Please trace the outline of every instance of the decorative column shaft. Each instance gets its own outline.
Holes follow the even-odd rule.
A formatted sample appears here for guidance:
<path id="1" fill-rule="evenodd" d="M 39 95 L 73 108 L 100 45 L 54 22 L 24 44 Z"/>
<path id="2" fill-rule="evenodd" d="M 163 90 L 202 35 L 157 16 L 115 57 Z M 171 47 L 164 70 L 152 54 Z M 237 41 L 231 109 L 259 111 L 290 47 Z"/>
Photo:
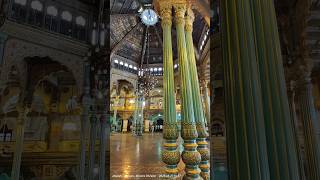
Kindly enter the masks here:
<path id="1" fill-rule="evenodd" d="M 107 115 L 108 114 L 104 113 L 101 115 L 100 124 L 100 129 L 101 127 L 100 134 L 100 158 L 99 165 L 100 169 L 99 174 L 99 180 L 105 180 L 106 178 L 105 172 L 106 168 L 105 166 L 106 164 L 106 133 L 107 119 Z"/>
<path id="2" fill-rule="evenodd" d="M 201 176 L 203 179 L 210 180 L 210 166 L 209 162 L 210 158 L 210 154 L 209 150 L 207 146 L 208 144 L 206 140 L 208 136 L 205 125 L 205 118 L 201 99 L 199 79 L 198 78 L 197 68 L 194 50 L 194 47 L 192 35 L 194 18 L 194 15 L 191 8 L 188 8 L 187 12 L 185 28 L 186 44 L 189 69 L 191 85 L 192 98 L 193 102 L 194 116 L 196 123 L 197 130 L 198 134 L 197 142 L 198 146 L 197 149 L 201 156 L 201 162 L 199 166 L 201 170 Z"/>
<path id="3" fill-rule="evenodd" d="M 55 112 L 50 111 L 47 117 L 48 125 L 49 125 L 48 132 L 48 150 L 51 151 L 58 151 L 59 147 L 60 137 L 62 129 L 62 127 L 61 116 L 63 115 Z"/>
<path id="4" fill-rule="evenodd" d="M 137 115 L 136 130 L 136 135 L 140 136 L 142 135 L 143 121 L 144 118 L 143 113 L 143 109 L 144 107 L 143 106 L 144 98 L 141 94 L 140 97 L 138 99 L 138 108 Z"/>
<path id="5" fill-rule="evenodd" d="M 203 94 L 204 98 L 205 112 L 206 117 L 208 126 L 210 125 L 210 102 L 209 89 L 206 81 L 205 83 L 204 81 L 203 86 Z"/>
<path id="6" fill-rule="evenodd" d="M 175 14 L 175 19 L 177 35 L 177 40 L 178 56 L 180 68 L 180 78 L 181 82 L 180 86 L 181 96 L 181 125 L 182 127 L 181 134 L 184 141 L 184 150 L 182 154 L 182 159 L 186 166 L 185 169 L 185 178 L 190 179 L 200 179 L 200 173 L 199 164 L 201 160 L 201 156 L 197 149 L 197 145 L 196 141 L 198 137 L 196 126 L 196 122 L 194 116 L 194 109 L 192 95 L 191 77 L 189 69 L 189 64 L 187 54 L 185 34 L 185 22 L 186 4 L 174 4 Z"/>
<path id="7" fill-rule="evenodd" d="M 251 15 L 249 15 L 250 19 L 249 23 L 251 23 L 253 27 L 253 31 L 251 35 L 255 42 L 256 59 L 250 59 L 258 62 L 260 79 L 262 92 L 262 99 L 264 111 L 264 118 L 265 122 L 268 151 L 268 155 L 271 179 L 292 180 L 298 180 L 300 176 L 299 171 L 299 166 L 296 147 L 294 136 L 294 131 L 289 108 L 288 99 L 284 74 L 282 57 L 278 29 L 277 21 L 274 4 L 274 1 L 270 0 L 259 0 L 255 1 L 248 1 Z M 242 25 L 246 25 L 245 21 Z M 239 6 L 241 6 L 239 1 Z"/>
<path id="8" fill-rule="evenodd" d="M 225 120 L 227 133 L 228 165 L 229 179 L 250 180 L 267 180 L 274 179 L 270 177 L 269 164 L 267 150 L 267 146 L 263 112 L 262 96 L 258 68 L 255 41 L 253 37 L 252 15 L 251 0 L 226 0 L 221 2 L 221 16 L 222 44 L 224 81 L 225 113 Z"/>
<path id="9" fill-rule="evenodd" d="M 306 167 L 306 175 L 307 179 L 320 179 L 320 147 L 319 140 L 316 134 L 316 121 L 318 121 L 314 104 L 312 92 L 312 86 L 310 78 L 306 77 L 307 78 L 302 79 L 298 86 L 297 85 L 298 94 L 297 98 L 300 111 L 304 134 L 305 149 Z"/>
<path id="10" fill-rule="evenodd" d="M 164 97 L 163 109 L 164 121 L 163 133 L 164 143 L 164 148 L 162 152 L 162 159 L 166 165 L 166 173 L 172 176 L 178 176 L 178 171 L 177 166 L 180 160 L 180 153 L 177 148 L 177 140 L 179 135 L 177 126 L 176 113 L 176 109 L 174 87 L 174 76 L 173 65 L 172 42 L 171 30 L 172 24 L 172 6 L 169 4 L 164 2 L 163 4 L 160 4 L 160 15 L 162 20 L 161 23 L 163 31 L 163 75 Z"/>
<path id="11" fill-rule="evenodd" d="M 299 142 L 298 127 L 298 121 L 296 112 L 295 99 L 296 94 L 295 91 L 295 83 L 292 81 L 290 81 L 288 85 L 288 96 L 290 112 L 292 122 L 294 130 L 294 135 L 296 142 L 297 156 L 299 159 L 299 166 L 300 176 L 300 180 L 305 180 L 304 166 L 303 164 L 302 153 Z"/>
<path id="12" fill-rule="evenodd" d="M 79 169 L 78 176 L 79 180 L 85 180 L 85 174 L 86 154 L 86 138 L 85 140 L 86 134 L 86 129 L 87 131 L 86 125 L 89 120 L 89 112 L 91 103 L 90 90 L 90 66 L 88 62 L 85 62 L 84 67 L 84 95 L 82 99 L 82 108 L 80 133 L 80 152 Z"/>
<path id="13" fill-rule="evenodd" d="M 117 121 L 117 110 L 119 102 L 119 95 L 116 95 L 115 101 L 114 104 L 114 109 L 113 120 L 112 124 L 115 128 L 115 132 L 116 131 Z"/>
<path id="14" fill-rule="evenodd" d="M 26 106 L 20 105 L 22 106 L 18 106 L 18 115 L 16 127 L 15 140 L 16 138 L 15 145 L 14 156 L 11 175 L 11 180 L 19 180 L 20 178 L 21 156 L 22 157 L 23 148 L 25 125 L 26 117 L 28 113 L 28 108 L 24 107 Z"/>
<path id="15" fill-rule="evenodd" d="M 135 94 L 135 100 L 134 111 L 133 120 L 132 127 L 133 127 L 132 131 L 133 135 L 136 135 L 136 130 L 137 126 L 136 128 L 138 117 L 138 106 L 139 102 L 138 95 L 138 90 Z"/>
<path id="16" fill-rule="evenodd" d="M 94 178 L 95 159 L 95 148 L 97 133 L 97 118 L 94 110 L 90 118 L 90 136 L 89 153 L 89 161 L 88 176 L 88 180 L 93 180 Z"/>
<path id="17" fill-rule="evenodd" d="M 2 65 L 3 61 L 4 52 L 5 44 L 6 41 L 8 36 L 7 34 L 0 32 L 0 65 Z"/>

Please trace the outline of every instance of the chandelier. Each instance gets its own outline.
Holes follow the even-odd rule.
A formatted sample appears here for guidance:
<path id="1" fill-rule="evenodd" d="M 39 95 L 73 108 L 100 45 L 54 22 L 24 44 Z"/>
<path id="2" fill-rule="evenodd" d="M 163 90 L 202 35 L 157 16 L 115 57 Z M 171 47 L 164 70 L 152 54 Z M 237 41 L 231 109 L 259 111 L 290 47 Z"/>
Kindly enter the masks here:
<path id="1" fill-rule="evenodd" d="M 150 47 L 149 36 L 148 26 L 147 25 L 146 32 L 145 41 L 143 49 L 142 60 L 139 76 L 138 83 L 138 89 L 139 93 L 141 93 L 146 97 L 148 97 L 150 95 L 150 91 L 155 88 L 158 83 L 158 78 L 157 80 L 156 75 L 153 74 L 149 66 Z M 147 48 L 147 52 L 146 63 L 147 64 L 143 65 L 144 57 L 146 50 Z"/>

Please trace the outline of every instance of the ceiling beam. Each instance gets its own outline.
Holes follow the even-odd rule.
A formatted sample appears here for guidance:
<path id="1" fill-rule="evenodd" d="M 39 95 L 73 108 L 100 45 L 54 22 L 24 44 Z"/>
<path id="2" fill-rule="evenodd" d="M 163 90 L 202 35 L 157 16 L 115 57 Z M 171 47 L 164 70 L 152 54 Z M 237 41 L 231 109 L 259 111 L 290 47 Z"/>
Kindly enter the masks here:
<path id="1" fill-rule="evenodd" d="M 141 22 L 137 23 L 122 39 L 115 45 L 115 47 L 114 45 L 111 51 L 111 53 L 110 57 L 120 48 L 129 36 L 138 29 L 141 24 Z"/>

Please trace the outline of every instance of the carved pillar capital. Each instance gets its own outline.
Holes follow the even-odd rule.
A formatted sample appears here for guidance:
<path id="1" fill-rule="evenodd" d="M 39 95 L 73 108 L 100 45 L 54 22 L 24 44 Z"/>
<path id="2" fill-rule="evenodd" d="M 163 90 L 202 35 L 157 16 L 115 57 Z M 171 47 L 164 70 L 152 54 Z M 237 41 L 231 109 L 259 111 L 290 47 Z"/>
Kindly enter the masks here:
<path id="1" fill-rule="evenodd" d="M 186 8 L 186 4 L 182 4 L 184 3 L 180 4 L 174 4 L 173 6 L 175 10 L 175 21 L 178 26 L 180 24 L 184 25 L 185 23 L 185 18 Z"/>
<path id="2" fill-rule="evenodd" d="M 163 27 L 170 26 L 172 26 L 172 5 L 170 4 L 160 4 L 160 16 L 162 20 L 161 23 Z"/>
<path id="3" fill-rule="evenodd" d="M 192 32 L 193 30 L 193 23 L 195 19 L 194 13 L 193 12 L 191 8 L 190 7 L 187 9 L 187 13 L 185 19 L 185 30 L 188 32 Z"/>

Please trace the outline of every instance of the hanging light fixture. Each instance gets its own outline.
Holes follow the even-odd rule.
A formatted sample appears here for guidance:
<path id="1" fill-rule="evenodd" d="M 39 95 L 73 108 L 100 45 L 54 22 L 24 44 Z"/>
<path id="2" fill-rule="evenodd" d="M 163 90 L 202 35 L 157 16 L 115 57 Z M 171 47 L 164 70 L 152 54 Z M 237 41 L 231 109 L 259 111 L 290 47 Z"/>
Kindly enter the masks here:
<path id="1" fill-rule="evenodd" d="M 146 33 L 146 42 L 147 48 L 144 48 L 144 51 L 147 49 L 146 65 L 142 68 L 142 73 L 139 74 L 139 85 L 138 87 L 140 92 L 144 94 L 145 97 L 147 97 L 150 95 L 150 91 L 155 88 L 158 83 L 158 79 L 156 77 L 153 72 L 153 68 L 150 68 L 149 66 L 150 48 L 150 44 L 148 27 L 147 26 Z M 143 52 L 144 55 L 145 52 Z M 144 58 L 144 57 L 145 56 L 141 57 Z"/>

